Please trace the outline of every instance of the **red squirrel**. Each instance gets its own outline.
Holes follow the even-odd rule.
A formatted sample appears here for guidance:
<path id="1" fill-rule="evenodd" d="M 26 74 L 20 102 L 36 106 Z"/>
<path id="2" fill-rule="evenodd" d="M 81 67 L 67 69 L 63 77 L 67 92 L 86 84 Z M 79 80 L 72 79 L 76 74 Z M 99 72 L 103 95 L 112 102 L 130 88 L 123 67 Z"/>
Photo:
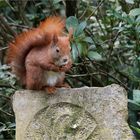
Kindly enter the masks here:
<path id="1" fill-rule="evenodd" d="M 24 85 L 27 89 L 36 90 L 40 90 L 44 89 L 48 91 L 48 93 L 52 93 L 56 91 L 56 87 L 64 87 L 67 85 L 64 83 L 65 73 L 70 69 L 72 65 L 70 39 L 72 35 L 72 28 L 69 32 L 69 36 L 64 33 L 65 22 L 61 17 L 55 16 L 51 16 L 53 17 L 48 17 L 45 21 L 41 22 L 39 26 L 36 28 L 31 29 L 22 33 L 18 35 L 17 36 L 14 41 L 10 43 L 8 48 L 7 55 L 7 63 L 11 65 L 12 71 L 19 79 L 22 85 Z"/>

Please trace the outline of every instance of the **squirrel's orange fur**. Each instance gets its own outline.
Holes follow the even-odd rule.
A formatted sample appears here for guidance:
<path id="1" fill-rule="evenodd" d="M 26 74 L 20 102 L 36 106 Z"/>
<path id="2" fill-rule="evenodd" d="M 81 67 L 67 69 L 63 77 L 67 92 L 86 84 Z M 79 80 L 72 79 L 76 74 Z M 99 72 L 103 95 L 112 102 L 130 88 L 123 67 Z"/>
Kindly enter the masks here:
<path id="1" fill-rule="evenodd" d="M 72 63 L 70 55 L 70 40 L 69 42 L 70 35 L 65 37 L 64 32 L 65 22 L 62 18 L 54 16 L 46 19 L 45 21 L 41 22 L 39 26 L 28 31 L 22 33 L 16 37 L 14 41 L 9 44 L 9 46 L 7 54 L 7 63 L 9 63 L 10 64 L 12 68 L 12 72 L 16 74 L 16 75 L 20 80 L 23 85 L 28 89 L 35 89 L 39 90 L 50 86 L 51 92 L 54 87 L 60 87 L 64 86 L 63 80 L 64 82 L 65 72 L 68 71 L 71 67 Z"/>

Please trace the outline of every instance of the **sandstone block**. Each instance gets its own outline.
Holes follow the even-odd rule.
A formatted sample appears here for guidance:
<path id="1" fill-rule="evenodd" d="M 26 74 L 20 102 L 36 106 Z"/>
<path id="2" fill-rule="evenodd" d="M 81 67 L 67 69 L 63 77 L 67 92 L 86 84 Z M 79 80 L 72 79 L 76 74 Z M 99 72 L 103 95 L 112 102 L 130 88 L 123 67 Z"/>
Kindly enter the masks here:
<path id="1" fill-rule="evenodd" d="M 95 88 L 97 87 L 88 88 L 88 87 L 69 89 L 58 89 L 57 93 L 53 95 L 49 95 L 42 91 L 33 91 L 25 90 L 16 92 L 13 97 L 13 106 L 16 118 L 16 140 L 131 140 L 135 139 L 132 132 L 127 123 L 127 93 L 123 88 L 118 85 L 114 84 L 106 87 Z"/>

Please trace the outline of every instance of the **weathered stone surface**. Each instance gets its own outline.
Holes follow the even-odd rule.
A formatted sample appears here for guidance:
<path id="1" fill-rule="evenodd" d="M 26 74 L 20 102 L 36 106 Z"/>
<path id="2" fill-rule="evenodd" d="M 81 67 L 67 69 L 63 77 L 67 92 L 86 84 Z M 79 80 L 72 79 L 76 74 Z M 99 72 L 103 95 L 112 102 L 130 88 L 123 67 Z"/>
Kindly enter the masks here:
<path id="1" fill-rule="evenodd" d="M 17 128 L 16 129 L 16 140 L 131 140 L 135 139 L 127 123 L 127 94 L 125 90 L 121 87 L 114 84 L 109 86 L 101 88 L 87 88 L 65 89 L 58 89 L 58 92 L 54 95 L 48 95 L 47 93 L 39 91 L 28 91 L 30 90 L 18 91 L 13 95 L 13 107 L 15 112 Z"/>

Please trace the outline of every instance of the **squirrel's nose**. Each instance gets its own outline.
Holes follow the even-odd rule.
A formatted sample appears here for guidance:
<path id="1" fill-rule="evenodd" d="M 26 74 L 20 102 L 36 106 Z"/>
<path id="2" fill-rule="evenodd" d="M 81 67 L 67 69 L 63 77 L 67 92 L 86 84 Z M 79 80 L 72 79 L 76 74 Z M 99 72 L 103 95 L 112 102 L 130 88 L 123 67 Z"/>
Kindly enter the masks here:
<path id="1" fill-rule="evenodd" d="M 67 62 L 68 59 L 66 58 L 62 60 L 64 61 L 62 62 Z"/>

